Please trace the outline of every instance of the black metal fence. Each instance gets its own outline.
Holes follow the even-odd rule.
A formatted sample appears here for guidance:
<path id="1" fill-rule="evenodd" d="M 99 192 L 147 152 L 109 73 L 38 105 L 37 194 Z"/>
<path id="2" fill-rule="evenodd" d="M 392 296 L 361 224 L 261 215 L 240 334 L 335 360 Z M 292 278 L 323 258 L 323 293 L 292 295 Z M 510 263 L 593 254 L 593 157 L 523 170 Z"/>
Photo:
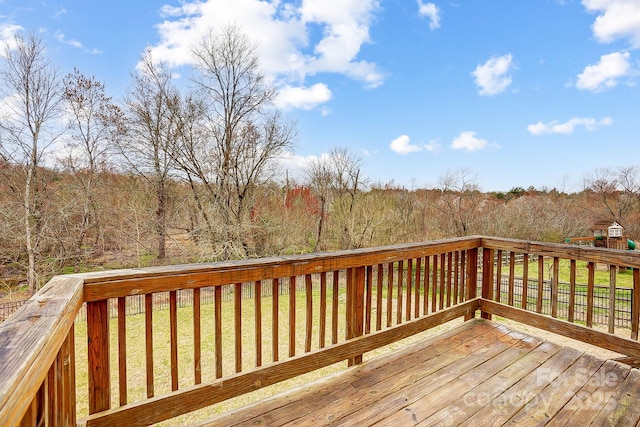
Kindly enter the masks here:
<path id="1" fill-rule="evenodd" d="M 632 289 L 617 287 L 615 293 L 615 327 L 631 328 Z M 609 317 L 609 286 L 595 285 L 594 290 L 594 313 L 593 320 L 595 324 L 607 325 Z M 574 321 L 581 322 L 586 322 L 586 285 L 578 285 L 575 298 L 574 313 Z M 567 318 L 569 304 L 569 283 L 559 283 L 558 294 L 558 314 L 560 318 Z M 127 296 L 126 311 L 127 316 L 144 313 L 144 295 Z M 0 303 L 0 323 L 25 304 L 26 300 Z M 538 281 L 531 278 L 528 282 L 528 297 L 527 308 L 532 311 L 536 309 L 536 300 L 538 289 Z M 153 304 L 154 310 L 164 310 L 169 308 L 169 292 L 153 293 Z M 551 281 L 543 281 L 543 301 L 542 314 L 551 314 Z M 193 305 L 193 291 L 189 289 L 177 290 L 177 302 L 179 307 L 188 307 Z M 522 306 L 522 279 L 515 278 L 514 283 L 514 305 L 518 307 Z M 205 287 L 200 290 L 201 304 L 213 304 L 214 296 L 214 287 Z M 241 286 L 243 299 L 254 297 L 255 288 L 253 283 L 246 283 Z M 222 301 L 229 301 L 233 299 L 234 289 L 233 285 L 222 286 Z M 508 295 L 508 276 L 502 276 L 500 301 L 507 301 Z M 278 291 L 280 295 L 288 295 L 290 287 L 289 279 L 280 279 Z M 272 285 L 270 281 L 262 283 L 261 292 L 264 298 L 272 295 Z M 109 299 L 110 317 L 117 317 L 117 299 Z M 86 320 L 86 310 L 84 305 L 77 316 L 77 320 Z M 297 278 L 296 288 L 304 287 L 304 278 Z M 319 289 L 319 283 L 314 279 L 314 290 Z"/>
<path id="2" fill-rule="evenodd" d="M 615 287 L 615 327 L 631 328 L 631 313 L 633 290 L 629 288 Z M 610 291 L 609 286 L 594 285 L 594 303 L 593 324 L 607 325 L 609 320 L 609 297 Z M 587 294 L 586 285 L 577 284 L 574 307 L 574 322 L 586 322 L 587 302 Z M 569 306 L 569 283 L 562 282 L 558 283 L 558 317 L 567 319 Z M 527 309 L 535 312 L 538 289 L 538 280 L 529 278 L 527 290 Z M 552 286 L 550 281 L 543 281 L 543 299 L 542 314 L 551 315 L 551 296 Z M 523 288 L 522 279 L 514 279 L 514 306 L 522 307 L 522 292 Z M 501 292 L 500 301 L 507 301 L 508 295 L 508 276 L 503 276 L 501 280 Z"/>

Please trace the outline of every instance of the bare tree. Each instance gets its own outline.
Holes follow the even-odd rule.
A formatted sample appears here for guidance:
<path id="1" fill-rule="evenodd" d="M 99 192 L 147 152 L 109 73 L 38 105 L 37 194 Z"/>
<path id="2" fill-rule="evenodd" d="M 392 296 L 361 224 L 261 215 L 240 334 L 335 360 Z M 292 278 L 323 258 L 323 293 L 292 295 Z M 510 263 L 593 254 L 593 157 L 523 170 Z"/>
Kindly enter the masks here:
<path id="1" fill-rule="evenodd" d="M 180 147 L 180 156 L 189 161 L 181 165 L 204 186 L 209 201 L 220 221 L 214 239 L 222 245 L 221 256 L 225 258 L 248 255 L 250 231 L 245 228 L 255 189 L 273 175 L 276 158 L 285 150 L 290 149 L 296 138 L 295 126 L 270 106 L 276 91 L 267 82 L 259 67 L 255 45 L 235 26 L 224 27 L 218 34 L 209 33 L 193 51 L 197 63 L 196 67 L 197 73 L 193 80 L 204 104 L 208 135 L 188 141 Z"/>
<path id="2" fill-rule="evenodd" d="M 356 213 L 356 201 L 365 184 L 362 174 L 362 159 L 356 154 L 345 148 L 341 147 L 332 149 L 328 155 L 311 162 L 306 171 L 307 182 L 320 202 L 315 250 L 326 250 L 324 238 L 328 210 L 332 210 L 335 220 L 335 226 L 339 227 L 340 237 L 340 247 L 345 248 L 352 248 L 361 246 L 362 236 L 367 230 L 361 230 L 363 224 L 355 225 L 363 218 Z"/>
<path id="3" fill-rule="evenodd" d="M 117 144 L 120 138 L 126 134 L 126 125 L 124 113 L 105 93 L 104 84 L 91 77 L 84 76 L 75 68 L 74 72 L 67 75 L 64 80 L 64 96 L 70 112 L 68 116 L 68 128 L 72 134 L 67 142 L 68 153 L 63 163 L 70 169 L 79 188 L 75 192 L 75 201 L 80 207 L 80 222 L 77 226 L 77 236 L 74 249 L 79 254 L 90 229 L 102 227 L 98 220 L 99 211 L 95 191 L 100 184 L 99 179 L 100 172 L 105 170 L 111 148 Z"/>
<path id="4" fill-rule="evenodd" d="M 439 188 L 441 192 L 441 196 L 436 206 L 442 214 L 442 220 L 445 228 L 446 234 L 457 236 L 465 236 L 470 234 L 478 213 L 481 207 L 482 194 L 479 189 L 476 176 L 467 168 L 463 168 L 453 172 L 448 172 L 440 177 Z"/>
<path id="5" fill-rule="evenodd" d="M 598 168 L 591 174 L 585 177 L 583 183 L 584 190 L 590 205 L 598 207 L 596 215 L 624 224 L 627 216 L 634 210 L 637 198 L 634 194 L 638 187 L 637 179 L 633 169 L 624 169 L 616 170 L 609 168 Z"/>
<path id="6" fill-rule="evenodd" d="M 143 55 L 139 68 L 132 76 L 133 82 L 127 94 L 126 103 L 129 116 L 129 128 L 128 137 L 123 139 L 119 145 L 120 151 L 133 171 L 147 180 L 153 187 L 156 199 L 155 225 L 157 244 L 157 255 L 159 259 L 165 258 L 166 254 L 168 194 L 168 188 L 174 163 L 172 156 L 172 148 L 176 140 L 178 123 L 175 106 L 180 94 L 172 83 L 172 74 L 166 64 L 154 62 L 148 49 Z"/>
<path id="7" fill-rule="evenodd" d="M 307 183 L 312 190 L 314 195 L 319 201 L 318 217 L 315 243 L 313 249 L 314 252 L 327 250 L 324 239 L 327 216 L 327 211 L 329 207 L 331 193 L 335 185 L 335 175 L 329 162 L 322 158 L 316 158 L 308 165 L 305 171 Z"/>
<path id="8" fill-rule="evenodd" d="M 37 266 L 45 225 L 43 214 L 43 205 L 46 201 L 46 197 L 49 175 L 43 169 L 52 146 L 60 134 L 59 129 L 60 106 L 62 95 L 59 73 L 46 54 L 45 46 L 42 40 L 34 35 L 26 37 L 17 34 L 12 49 L 8 43 L 4 46 L 4 63 L 0 71 L 0 90 L 2 94 L 2 101 L 0 125 L 0 147 L 2 159 L 10 164 L 18 165 L 22 172 L 24 180 L 20 189 L 16 185 L 10 190 L 20 197 L 23 205 L 23 215 L 24 239 L 27 258 L 27 280 L 30 291 L 35 292 L 39 286 Z"/>

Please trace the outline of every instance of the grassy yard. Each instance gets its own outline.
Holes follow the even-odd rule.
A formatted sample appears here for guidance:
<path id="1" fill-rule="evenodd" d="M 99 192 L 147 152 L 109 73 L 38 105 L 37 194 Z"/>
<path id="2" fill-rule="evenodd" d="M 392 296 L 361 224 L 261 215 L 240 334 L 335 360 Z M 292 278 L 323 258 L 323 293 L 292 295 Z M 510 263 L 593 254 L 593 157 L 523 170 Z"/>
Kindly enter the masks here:
<path id="1" fill-rule="evenodd" d="M 633 283 L 632 270 L 628 269 L 619 269 L 617 273 L 616 282 L 616 287 L 633 288 Z M 610 276 L 608 267 L 598 263 L 594 276 L 595 284 L 609 286 Z M 588 272 L 587 263 L 583 261 L 576 261 L 576 282 L 582 284 L 586 284 L 588 280 Z M 559 263 L 559 281 L 568 283 L 570 279 L 570 261 L 562 258 Z M 538 261 L 529 261 L 528 266 L 528 271 L 529 279 L 533 280 L 537 280 L 538 274 Z M 549 258 L 545 258 L 544 263 L 544 280 L 550 280 L 553 270 L 553 260 Z M 515 264 L 514 274 L 518 277 L 522 277 L 523 271 L 523 263 Z M 509 270 L 509 264 L 502 265 L 502 274 L 508 274 Z"/>

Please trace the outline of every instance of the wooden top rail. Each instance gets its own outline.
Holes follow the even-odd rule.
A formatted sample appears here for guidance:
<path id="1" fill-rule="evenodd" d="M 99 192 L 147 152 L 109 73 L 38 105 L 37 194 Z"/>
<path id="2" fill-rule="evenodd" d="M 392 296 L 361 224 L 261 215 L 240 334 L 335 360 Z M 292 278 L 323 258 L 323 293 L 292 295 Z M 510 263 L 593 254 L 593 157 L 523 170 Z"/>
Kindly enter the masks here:
<path id="1" fill-rule="evenodd" d="M 486 249 L 503 250 L 534 255 L 541 255 L 547 257 L 555 257 L 567 259 L 572 259 L 631 268 L 640 268 L 640 251 L 634 251 L 614 249 L 600 248 L 564 244 L 548 243 L 482 236 L 480 246 Z"/>
<path id="2" fill-rule="evenodd" d="M 477 248 L 481 243 L 481 237 L 468 237 L 418 243 L 323 253 L 199 264 L 118 270 L 77 275 L 84 279 L 84 300 L 88 302 L 125 296 L 182 289 L 189 289 L 235 283 L 239 283 L 325 272 L 421 257 L 453 251 Z"/>
<path id="3" fill-rule="evenodd" d="M 12 316 L 0 325 L 0 419 L 4 425 L 16 425 L 20 423 L 45 379 L 54 360 L 67 337 L 82 303 L 82 291 L 83 281 L 78 278 L 56 276 Z"/>

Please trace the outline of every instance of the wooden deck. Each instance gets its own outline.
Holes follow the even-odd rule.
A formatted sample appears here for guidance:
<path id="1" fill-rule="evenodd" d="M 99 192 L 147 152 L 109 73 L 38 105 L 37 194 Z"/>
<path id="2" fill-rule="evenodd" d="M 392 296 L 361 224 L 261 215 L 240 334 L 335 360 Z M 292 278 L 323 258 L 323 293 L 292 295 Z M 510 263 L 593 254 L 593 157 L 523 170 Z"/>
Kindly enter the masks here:
<path id="1" fill-rule="evenodd" d="M 263 425 L 268 426 L 293 425 L 398 426 L 471 425 L 475 426 L 514 425 L 607 425 L 634 426 L 640 421 L 640 371 L 615 361 L 599 359 L 571 348 L 565 347 L 514 331 L 498 323 L 481 320 L 475 320 L 391 354 L 374 359 L 336 375 L 274 397 L 202 422 L 201 426 Z"/>

